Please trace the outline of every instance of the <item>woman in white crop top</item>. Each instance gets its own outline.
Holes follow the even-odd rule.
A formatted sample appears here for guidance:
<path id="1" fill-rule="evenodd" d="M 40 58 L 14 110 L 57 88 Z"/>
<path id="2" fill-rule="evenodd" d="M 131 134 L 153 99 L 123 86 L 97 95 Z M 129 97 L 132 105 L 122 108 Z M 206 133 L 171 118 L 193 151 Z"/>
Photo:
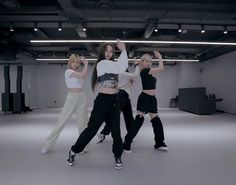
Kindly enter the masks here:
<path id="1" fill-rule="evenodd" d="M 135 79 L 137 79 L 139 75 L 140 68 L 139 67 L 139 62 L 140 61 L 136 60 L 132 63 L 136 66 L 134 72 L 129 72 L 128 69 L 124 72 L 120 74 L 119 73 L 118 82 L 119 80 L 118 85 L 119 92 L 118 90 L 119 106 L 120 112 L 124 113 L 123 114 L 124 119 L 127 132 L 129 131 L 134 121 L 133 113 L 130 98 L 131 88 L 133 88 L 134 83 Z M 99 134 L 97 135 L 100 143 L 104 141 L 106 136 L 109 135 L 111 130 L 110 125 L 109 123 L 106 123 L 105 126 Z"/>
<path id="2" fill-rule="evenodd" d="M 83 151 L 86 146 L 92 139 L 96 134 L 104 121 L 108 120 L 111 125 L 111 132 L 113 139 L 113 145 L 112 150 L 114 155 L 115 161 L 115 169 L 121 169 L 122 167 L 121 157 L 123 150 L 123 146 L 122 139 L 120 133 L 120 117 L 117 92 L 118 92 L 117 86 L 118 84 L 118 74 L 125 72 L 128 66 L 128 61 L 126 49 L 124 43 L 118 40 L 116 45 L 121 52 L 118 61 L 114 61 L 114 49 L 112 44 L 105 43 L 101 47 L 98 56 L 97 62 L 93 72 L 92 81 L 92 86 L 93 90 L 97 83 L 98 94 L 94 102 L 93 110 L 89 119 L 88 126 L 81 134 L 76 142 L 71 148 L 69 152 L 69 156 L 67 160 L 68 165 L 72 166 L 74 162 L 75 155 Z"/>
<path id="3" fill-rule="evenodd" d="M 78 123 L 78 130 L 80 134 L 83 131 L 87 125 L 87 99 L 86 95 L 82 90 L 83 81 L 87 75 L 88 67 L 88 62 L 85 57 L 81 56 L 80 58 L 78 55 L 73 54 L 69 57 L 68 64 L 68 68 L 65 72 L 65 79 L 66 85 L 68 89 L 68 93 L 63 108 L 61 112 L 58 120 L 56 124 L 49 135 L 46 139 L 46 141 L 42 149 L 41 148 L 41 153 L 44 154 L 51 150 L 52 148 L 55 144 L 67 121 L 73 113 L 74 112 L 76 112 L 76 119 Z M 83 63 L 84 67 L 82 71 L 80 73 L 80 64 Z M 86 148 L 85 151 L 87 150 Z"/>

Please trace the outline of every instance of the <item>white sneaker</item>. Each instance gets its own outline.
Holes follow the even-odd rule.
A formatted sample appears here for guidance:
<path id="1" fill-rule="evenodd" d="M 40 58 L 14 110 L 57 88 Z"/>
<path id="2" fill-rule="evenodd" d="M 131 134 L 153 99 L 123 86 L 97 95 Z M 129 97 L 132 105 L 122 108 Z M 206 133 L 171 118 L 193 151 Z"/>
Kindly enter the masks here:
<path id="1" fill-rule="evenodd" d="M 115 169 L 119 170 L 122 169 L 123 165 L 123 164 L 120 157 L 119 158 L 115 158 Z"/>
<path id="2" fill-rule="evenodd" d="M 86 150 L 81 151 L 83 152 L 77 153 L 78 155 L 82 155 L 88 153 L 90 151 Z"/>
<path id="3" fill-rule="evenodd" d="M 46 148 L 42 148 L 41 150 L 41 154 L 45 154 L 49 152 L 50 151 Z"/>
<path id="4" fill-rule="evenodd" d="M 164 151 L 168 151 L 168 147 L 164 142 L 160 145 L 155 145 L 154 148 L 158 150 Z"/>
<path id="5" fill-rule="evenodd" d="M 156 149 L 163 151 L 168 151 L 168 147 L 166 146 L 162 146 Z"/>

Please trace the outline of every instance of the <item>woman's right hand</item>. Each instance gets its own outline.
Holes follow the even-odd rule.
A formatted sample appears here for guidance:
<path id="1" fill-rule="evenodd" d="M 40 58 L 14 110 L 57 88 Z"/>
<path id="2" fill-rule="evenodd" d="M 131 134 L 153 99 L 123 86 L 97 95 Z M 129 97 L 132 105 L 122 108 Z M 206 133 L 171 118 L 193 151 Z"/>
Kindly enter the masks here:
<path id="1" fill-rule="evenodd" d="M 87 64 L 88 62 L 88 61 L 84 56 L 80 56 L 80 59 L 83 64 Z"/>
<path id="2" fill-rule="evenodd" d="M 119 39 L 117 39 L 117 45 L 118 49 L 122 51 L 127 49 L 126 48 L 126 47 L 124 43 Z"/>
<path id="3" fill-rule="evenodd" d="M 154 50 L 153 52 L 155 57 L 159 59 L 162 59 L 162 55 L 160 54 L 158 50 Z"/>
<path id="4" fill-rule="evenodd" d="M 135 59 L 131 62 L 136 66 L 140 64 L 140 61 L 138 59 L 134 58 Z"/>

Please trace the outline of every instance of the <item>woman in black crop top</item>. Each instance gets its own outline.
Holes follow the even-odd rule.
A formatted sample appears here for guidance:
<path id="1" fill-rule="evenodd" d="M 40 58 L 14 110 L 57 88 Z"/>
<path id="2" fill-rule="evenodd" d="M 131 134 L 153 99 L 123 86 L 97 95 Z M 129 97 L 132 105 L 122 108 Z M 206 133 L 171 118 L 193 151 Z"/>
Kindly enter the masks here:
<path id="1" fill-rule="evenodd" d="M 156 78 L 152 75 L 160 72 L 164 69 L 164 65 L 163 63 L 161 54 L 156 50 L 154 52 L 154 56 L 159 59 L 159 66 L 157 67 L 151 67 L 151 61 L 152 57 L 148 54 L 144 54 L 141 58 L 140 66 L 141 70 L 140 74 L 143 88 L 142 93 L 139 95 L 137 105 L 137 114 L 135 118 L 135 120 L 131 128 L 125 137 L 125 142 L 124 140 L 123 148 L 125 152 L 130 153 L 131 151 L 131 144 L 135 136 L 136 136 L 144 121 L 144 114 L 149 114 L 151 118 L 152 125 L 154 134 L 154 138 L 155 142 L 154 148 L 157 149 L 162 150 L 167 152 L 168 148 L 164 141 L 164 132 L 162 123 L 158 115 L 157 102 L 157 100 L 155 96 L 156 90 Z"/>
<path id="2" fill-rule="evenodd" d="M 108 120 L 111 128 L 111 134 L 113 138 L 113 143 L 112 150 L 114 155 L 115 161 L 115 169 L 122 169 L 122 164 L 121 157 L 123 150 L 123 145 L 121 136 L 120 131 L 120 115 L 119 110 L 117 93 L 118 75 L 119 74 L 124 72 L 128 66 L 128 59 L 124 43 L 118 40 L 117 46 L 121 51 L 118 61 L 114 62 L 114 49 L 112 45 L 107 43 L 103 44 L 100 49 L 98 56 L 97 62 L 93 72 L 92 81 L 92 89 L 94 90 L 95 86 L 97 87 L 98 95 L 94 101 L 94 105 L 89 119 L 88 126 L 81 134 L 69 152 L 69 156 L 67 160 L 68 165 L 72 166 L 74 162 L 75 155 L 81 152 L 97 133 L 100 127 L 105 120 Z"/>

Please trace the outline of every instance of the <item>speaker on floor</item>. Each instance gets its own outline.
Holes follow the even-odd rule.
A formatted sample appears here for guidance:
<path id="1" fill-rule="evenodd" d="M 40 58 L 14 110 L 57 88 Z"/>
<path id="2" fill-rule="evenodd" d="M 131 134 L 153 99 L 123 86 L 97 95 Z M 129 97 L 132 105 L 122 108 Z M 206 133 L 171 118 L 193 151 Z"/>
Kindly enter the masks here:
<path id="1" fill-rule="evenodd" d="M 23 93 L 13 93 L 13 113 L 20 113 L 25 112 L 25 94 Z"/>

